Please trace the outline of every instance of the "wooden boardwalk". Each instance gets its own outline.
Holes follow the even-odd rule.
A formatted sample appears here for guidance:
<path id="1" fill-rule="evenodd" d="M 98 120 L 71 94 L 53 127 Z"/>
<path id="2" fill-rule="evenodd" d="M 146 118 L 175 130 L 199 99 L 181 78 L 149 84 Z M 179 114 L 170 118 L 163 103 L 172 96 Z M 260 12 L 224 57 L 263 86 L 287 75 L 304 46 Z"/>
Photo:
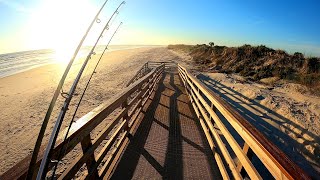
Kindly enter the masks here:
<path id="1" fill-rule="evenodd" d="M 65 164 L 63 173 L 59 175 L 57 179 L 71 179 L 76 177 L 77 173 L 83 173 L 82 179 L 220 179 L 234 179 L 239 180 L 248 178 L 253 179 L 270 179 L 271 175 L 276 179 L 311 179 L 306 173 L 291 160 L 283 152 L 252 125 L 237 111 L 202 83 L 185 68 L 172 62 L 147 62 L 138 72 L 121 92 L 76 121 L 67 139 L 62 138 L 58 139 L 55 147 L 52 151 L 51 159 L 59 159 L 59 151 L 64 152 L 63 158 L 80 144 L 83 151 L 69 164 Z M 31 153 L 0 176 L 0 179 L 8 180 L 15 179 L 26 179 L 31 157 Z M 38 155 L 37 163 L 30 167 L 37 169 L 29 175 L 35 177 L 44 153 L 45 145 L 43 145 Z M 92 138 L 93 130 L 104 121 L 109 121 L 107 125 Z M 55 163 L 49 163 L 48 169 L 52 169 Z M 243 141 L 237 141 L 235 137 L 241 137 Z M 86 171 L 83 172 L 82 166 L 86 166 Z M 266 176 L 265 172 L 270 173 Z"/>
<path id="2" fill-rule="evenodd" d="M 130 143 L 127 149 L 124 153 L 114 174 L 112 179 L 221 179 L 221 176 L 209 145 L 198 121 L 177 71 L 165 72 L 159 84 L 158 88 L 145 105 L 141 113 L 141 123 L 135 134 L 131 138 Z"/>

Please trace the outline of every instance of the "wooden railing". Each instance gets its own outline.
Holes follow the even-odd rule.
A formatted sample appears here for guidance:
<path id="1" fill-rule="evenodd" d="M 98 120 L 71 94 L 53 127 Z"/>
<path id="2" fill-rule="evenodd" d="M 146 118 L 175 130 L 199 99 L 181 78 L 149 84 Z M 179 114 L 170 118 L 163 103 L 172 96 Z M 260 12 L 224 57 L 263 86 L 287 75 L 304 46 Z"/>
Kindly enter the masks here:
<path id="1" fill-rule="evenodd" d="M 52 160 L 57 159 L 58 153 L 61 149 L 64 158 L 76 145 L 81 144 L 82 150 L 82 155 L 78 156 L 71 164 L 65 166 L 66 169 L 58 179 L 72 179 L 74 176 L 85 163 L 88 171 L 84 178 L 87 179 L 95 179 L 104 177 L 108 178 L 110 177 L 122 154 L 129 142 L 129 136 L 135 131 L 139 124 L 138 115 L 141 109 L 149 97 L 156 87 L 164 70 L 164 64 L 161 64 L 154 68 L 146 75 L 130 85 L 119 94 L 111 99 L 107 102 L 99 106 L 78 120 L 74 123 L 66 140 L 67 143 L 63 143 L 63 138 L 59 138 L 54 149 L 53 150 L 51 158 Z M 6 172 L 0 177 L 1 180 L 25 179 L 31 157 L 31 155 L 29 155 Z M 109 115 L 116 113 L 115 117 L 101 130 L 94 140 L 91 139 L 90 133 L 100 124 L 108 118 L 110 119 Z M 39 167 L 44 151 L 45 146 L 43 146 L 39 153 L 37 161 L 37 167 Z M 98 154 L 95 154 L 97 150 L 100 150 Z M 107 142 L 101 143 L 106 140 L 107 138 Z M 49 168 L 52 167 L 52 163 L 51 163 Z M 103 159 L 105 161 L 101 163 Z"/>
<path id="2" fill-rule="evenodd" d="M 251 161 L 253 155 L 257 156 L 266 168 L 272 175 L 276 179 L 310 179 L 307 174 L 303 171 L 294 163 L 278 148 L 272 143 L 260 132 L 254 127 L 226 102 L 224 101 L 216 94 L 209 89 L 194 76 L 188 72 L 185 68 L 180 65 L 178 65 L 179 74 L 184 83 L 185 87 L 193 106 L 213 152 L 216 161 L 223 178 L 226 179 L 230 179 L 229 174 L 233 176 L 234 179 L 243 179 L 245 175 L 252 179 L 263 179 Z M 243 139 L 244 143 L 242 147 L 236 140 L 234 136 L 227 128 L 221 117 L 225 118 L 239 136 Z M 234 153 L 238 160 L 237 163 L 232 156 Z M 227 151 L 232 149 L 233 153 Z"/>
<path id="3" fill-rule="evenodd" d="M 172 69 L 170 68 L 176 69 L 177 67 L 177 63 L 176 63 L 173 61 L 149 61 L 148 63 L 148 67 L 153 68 L 158 66 L 162 64 L 164 64 L 166 69 Z"/>
<path id="4" fill-rule="evenodd" d="M 151 71 L 151 69 L 148 65 L 148 62 L 146 62 L 138 71 L 129 81 L 126 86 L 128 86 L 133 83 L 139 79 L 144 76 Z"/>
<path id="5" fill-rule="evenodd" d="M 129 81 L 126 86 L 128 86 L 141 78 L 151 71 L 151 69 L 152 69 L 161 65 L 165 65 L 165 68 L 177 68 L 177 64 L 175 62 L 171 61 L 149 61 L 145 63 L 138 71 Z"/>

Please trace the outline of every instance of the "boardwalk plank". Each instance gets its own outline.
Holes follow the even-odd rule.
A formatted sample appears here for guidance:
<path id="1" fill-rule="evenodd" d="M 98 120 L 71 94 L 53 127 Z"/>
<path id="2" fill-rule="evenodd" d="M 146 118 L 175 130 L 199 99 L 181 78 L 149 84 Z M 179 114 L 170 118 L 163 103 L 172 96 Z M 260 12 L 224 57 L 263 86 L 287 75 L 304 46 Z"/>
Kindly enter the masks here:
<path id="1" fill-rule="evenodd" d="M 132 139 L 119 164 L 113 175 L 112 179 L 222 179 L 208 143 L 189 101 L 177 72 L 166 72 L 163 77 L 156 92 L 149 101 L 143 110 L 142 122 Z"/>

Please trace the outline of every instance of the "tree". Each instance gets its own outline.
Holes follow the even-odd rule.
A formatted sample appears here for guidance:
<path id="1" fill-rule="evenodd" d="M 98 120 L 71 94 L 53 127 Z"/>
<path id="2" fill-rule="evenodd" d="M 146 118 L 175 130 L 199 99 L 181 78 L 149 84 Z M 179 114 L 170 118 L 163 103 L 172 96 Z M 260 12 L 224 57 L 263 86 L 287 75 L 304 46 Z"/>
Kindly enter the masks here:
<path id="1" fill-rule="evenodd" d="M 214 46 L 214 42 L 210 42 L 209 44 L 212 48 Z"/>

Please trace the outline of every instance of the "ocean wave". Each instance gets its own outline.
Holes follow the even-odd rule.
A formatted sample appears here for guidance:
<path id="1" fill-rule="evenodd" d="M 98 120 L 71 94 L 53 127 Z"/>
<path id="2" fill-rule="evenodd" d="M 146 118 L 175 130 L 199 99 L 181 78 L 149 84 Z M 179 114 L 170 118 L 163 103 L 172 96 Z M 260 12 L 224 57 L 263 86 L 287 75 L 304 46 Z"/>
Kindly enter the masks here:
<path id="1" fill-rule="evenodd" d="M 25 71 L 38 67 L 49 64 L 59 63 L 56 59 L 56 51 L 51 49 L 43 49 L 41 50 L 36 50 L 17 52 L 4 54 L 0 54 L 0 78 L 8 76 Z M 146 47 L 144 46 L 131 46 L 117 45 L 115 46 L 111 46 L 109 47 L 109 51 L 121 50 L 126 49 L 131 49 L 141 47 Z M 86 57 L 92 47 L 88 46 L 87 47 L 83 47 L 79 52 L 77 57 Z M 97 54 L 102 53 L 104 46 L 98 46 L 95 50 Z"/>

